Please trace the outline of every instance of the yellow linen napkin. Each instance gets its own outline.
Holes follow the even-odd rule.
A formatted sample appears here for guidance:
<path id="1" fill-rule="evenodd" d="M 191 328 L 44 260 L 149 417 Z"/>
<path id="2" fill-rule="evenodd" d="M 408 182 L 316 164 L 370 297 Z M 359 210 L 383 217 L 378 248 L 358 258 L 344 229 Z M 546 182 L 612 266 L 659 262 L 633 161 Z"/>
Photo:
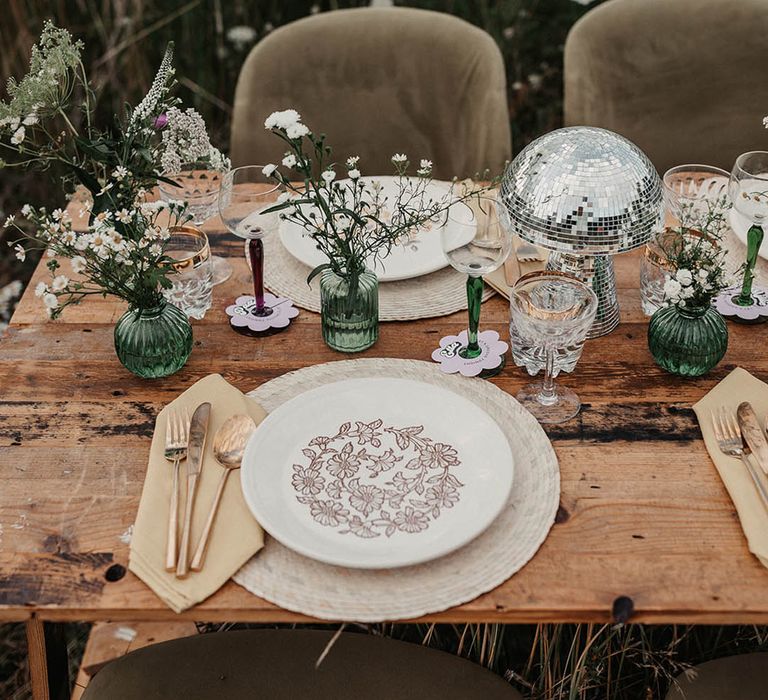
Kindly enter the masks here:
<path id="1" fill-rule="evenodd" d="M 511 269 L 515 271 L 514 278 L 507 280 L 503 266 L 483 277 L 484 281 L 497 292 L 508 299 L 509 297 L 509 287 L 517 281 L 518 275 L 517 271 L 519 270 L 519 277 L 531 272 L 544 270 L 546 266 L 546 258 L 548 251 L 541 249 L 544 259 L 540 261 L 524 262 L 520 262 L 515 259 L 515 250 L 520 243 L 516 236 L 512 251 L 509 256 L 512 260 Z"/>
<path id="2" fill-rule="evenodd" d="M 197 406 L 206 400 L 212 404 L 202 467 L 194 509 L 190 556 L 194 554 L 222 472 L 213 455 L 213 437 L 229 416 L 241 413 L 249 414 L 258 426 L 267 413 L 255 402 L 230 385 L 217 373 L 201 379 L 162 410 L 157 417 L 150 453 L 149 462 L 130 547 L 129 569 L 141 579 L 174 611 L 180 612 L 200 602 L 215 592 L 251 557 L 263 546 L 263 532 L 246 505 L 241 491 L 239 471 L 230 475 L 212 532 L 203 569 L 199 572 L 191 572 L 186 579 L 177 579 L 173 573 L 165 571 L 166 539 L 172 481 L 172 463 L 163 458 L 168 410 L 187 408 L 191 416 Z M 184 513 L 186 489 L 186 463 L 182 462 L 180 472 L 180 522 Z"/>
<path id="3" fill-rule="evenodd" d="M 720 450 L 715 439 L 711 418 L 712 412 L 723 406 L 735 415 L 738 405 L 745 400 L 751 402 L 758 416 L 762 417 L 768 415 L 768 384 L 757 379 L 744 369 L 736 368 L 693 407 L 699 422 L 707 450 L 736 508 L 742 528 L 748 542 L 749 550 L 758 557 L 763 565 L 768 567 L 768 513 L 763 505 L 749 474 L 739 458 L 724 455 Z M 760 472 L 760 468 L 755 462 L 755 468 Z"/>

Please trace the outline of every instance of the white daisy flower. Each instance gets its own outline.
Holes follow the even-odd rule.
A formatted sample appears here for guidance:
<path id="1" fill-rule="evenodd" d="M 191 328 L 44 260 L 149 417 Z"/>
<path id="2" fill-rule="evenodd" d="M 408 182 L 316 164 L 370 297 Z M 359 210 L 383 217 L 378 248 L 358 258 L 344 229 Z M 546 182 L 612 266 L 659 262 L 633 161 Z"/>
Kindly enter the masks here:
<path id="1" fill-rule="evenodd" d="M 391 160 L 394 164 L 403 163 L 407 162 L 408 158 L 405 154 L 396 154 L 392 156 Z"/>
<path id="2" fill-rule="evenodd" d="M 359 170 L 355 168 L 348 171 L 348 176 L 353 180 L 360 178 L 361 174 Z"/>
<path id="3" fill-rule="evenodd" d="M 126 209 L 124 208 L 116 213 L 116 217 L 119 222 L 124 223 L 130 223 L 132 220 L 132 214 Z"/>
<path id="4" fill-rule="evenodd" d="M 41 281 L 36 286 L 34 293 L 36 297 L 41 297 L 48 292 L 48 287 L 46 283 Z"/>
<path id="5" fill-rule="evenodd" d="M 129 171 L 124 166 L 119 165 L 112 171 L 112 176 L 116 181 L 122 181 L 127 175 L 128 177 Z"/>
<path id="6" fill-rule="evenodd" d="M 297 160 L 294 154 L 286 154 L 281 163 L 286 167 L 290 168 L 294 168 L 297 162 Z"/>
<path id="7" fill-rule="evenodd" d="M 42 298 L 44 305 L 49 309 L 56 309 L 59 305 L 58 299 L 56 295 L 52 293 L 45 293 Z"/>
<path id="8" fill-rule="evenodd" d="M 346 164 L 348 168 L 354 168 L 356 167 L 358 162 L 359 162 L 359 156 L 351 156 L 346 160 Z"/>
<path id="9" fill-rule="evenodd" d="M 81 256 L 74 256 L 70 261 L 72 269 L 75 274 L 79 274 L 85 271 L 87 262 L 85 258 Z"/>
<path id="10" fill-rule="evenodd" d="M 20 145 L 24 141 L 26 133 L 24 126 L 21 126 L 16 129 L 11 138 L 10 141 L 13 145 Z"/>
<path id="11" fill-rule="evenodd" d="M 19 261 L 24 262 L 26 258 L 26 252 L 24 248 L 20 244 L 16 244 L 14 249 L 16 257 Z"/>
<path id="12" fill-rule="evenodd" d="M 62 291 L 66 288 L 70 281 L 66 276 L 62 275 L 57 275 L 53 280 L 51 284 L 51 289 L 54 291 Z"/>
<path id="13" fill-rule="evenodd" d="M 268 164 L 262 168 L 262 172 L 266 177 L 270 177 L 276 171 L 277 167 L 275 164 Z"/>
<path id="14" fill-rule="evenodd" d="M 32 212 L 32 207 L 28 204 L 24 204 L 21 209 L 21 213 L 23 216 L 28 217 Z"/>

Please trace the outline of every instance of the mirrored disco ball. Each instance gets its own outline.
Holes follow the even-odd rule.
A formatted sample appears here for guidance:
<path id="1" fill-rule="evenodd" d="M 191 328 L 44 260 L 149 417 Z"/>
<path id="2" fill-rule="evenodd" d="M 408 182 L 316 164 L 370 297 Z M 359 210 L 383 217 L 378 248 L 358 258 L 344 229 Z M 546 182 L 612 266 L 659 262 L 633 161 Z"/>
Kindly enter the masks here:
<path id="1" fill-rule="evenodd" d="M 661 227 L 663 220 L 663 187 L 657 171 L 644 153 L 630 141 L 610 131 L 592 127 L 568 127 L 548 133 L 530 144 L 511 163 L 502 180 L 500 200 L 509 216 L 503 218 L 522 239 L 553 251 L 548 264 L 549 268 L 571 273 L 592 284 L 600 303 L 596 319 L 589 336 L 594 337 L 610 332 L 620 322 L 612 263 L 609 256 L 641 246 Z"/>
<path id="2" fill-rule="evenodd" d="M 643 245 L 661 222 L 663 213 L 663 187 L 657 171 L 644 153 L 630 141 L 610 131 L 592 127 L 568 127 L 548 133 L 530 144 L 515 158 L 505 173 L 501 188 L 501 196 L 517 234 L 531 243 L 554 250 L 585 255 L 615 254 Z"/>

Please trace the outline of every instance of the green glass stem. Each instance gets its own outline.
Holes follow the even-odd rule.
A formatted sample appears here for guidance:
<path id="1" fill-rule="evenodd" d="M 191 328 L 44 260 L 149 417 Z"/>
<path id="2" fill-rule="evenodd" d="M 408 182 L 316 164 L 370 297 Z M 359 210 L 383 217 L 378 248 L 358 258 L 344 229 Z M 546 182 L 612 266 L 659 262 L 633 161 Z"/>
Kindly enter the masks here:
<path id="1" fill-rule="evenodd" d="M 468 330 L 468 345 L 459 351 L 459 355 L 465 359 L 472 359 L 478 357 L 482 352 L 478 342 L 478 331 L 483 289 L 483 280 L 481 276 L 472 276 L 468 276 L 466 285 L 467 291 L 469 323 Z"/>
<path id="2" fill-rule="evenodd" d="M 764 232 L 761 226 L 753 224 L 748 231 L 747 240 L 747 256 L 741 292 L 735 301 L 742 306 L 751 306 L 753 303 L 751 292 L 754 278 L 754 269 L 759 251 L 764 237 Z"/>

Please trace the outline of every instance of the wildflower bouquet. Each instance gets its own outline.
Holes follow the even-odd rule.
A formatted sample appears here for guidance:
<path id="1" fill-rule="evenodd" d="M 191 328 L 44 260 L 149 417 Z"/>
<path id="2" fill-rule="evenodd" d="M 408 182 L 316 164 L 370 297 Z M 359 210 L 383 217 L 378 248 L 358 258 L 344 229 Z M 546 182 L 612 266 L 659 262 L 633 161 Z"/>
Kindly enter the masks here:
<path id="1" fill-rule="evenodd" d="M 296 223 L 307 231 L 328 261 L 311 271 L 308 281 L 325 269 L 330 269 L 340 277 L 354 281 L 368 266 L 373 267 L 392 250 L 393 246 L 407 243 L 413 231 L 437 221 L 455 203 L 483 191 L 486 187 L 456 195 L 451 187 L 439 201 L 427 196 L 427 187 L 431 181 L 432 161 L 421 159 L 414 178 L 408 175 L 410 163 L 406 155 L 396 154 L 391 158 L 397 180 L 397 191 L 393 201 L 382 194 L 381 184 L 374 179 L 364 178 L 359 168 L 360 156 L 349 156 L 343 164 L 329 162 L 332 150 L 325 142 L 325 135 L 316 135 L 302 122 L 299 114 L 293 109 L 272 113 L 265 121 L 265 127 L 287 143 L 288 148 L 281 165 L 298 175 L 285 176 L 274 163 L 266 165 L 263 170 L 264 175 L 275 180 L 285 188 L 276 205 L 267 211 L 279 212 L 280 218 Z M 336 172 L 341 167 L 347 177 L 342 181 Z M 297 187 L 292 181 L 302 181 Z"/>
<path id="2" fill-rule="evenodd" d="M 148 93 L 136 108 L 127 107 L 110 128 L 100 130 L 92 123 L 94 96 L 81 59 L 82 43 L 48 21 L 31 55 L 29 73 L 19 81 L 8 80 L 8 101 L 0 101 L 0 168 L 34 168 L 62 178 L 68 199 L 81 187 L 89 191 L 83 214 L 89 214 L 89 230 L 77 234 L 66 211 L 24 206 L 21 213 L 34 226 L 31 234 L 10 215 L 4 227 L 14 226 L 22 238 L 11 243 L 22 261 L 28 248 L 48 248 L 51 281 L 36 288 L 51 316 L 56 317 L 64 307 L 92 294 L 111 294 L 127 301 L 130 307 L 141 309 L 161 303 L 161 289 L 171 287 L 169 259 L 164 253 L 164 245 L 169 236 L 169 228 L 188 219 L 181 203 L 164 204 L 146 202 L 147 191 L 159 181 L 173 182 L 161 175 L 181 162 L 208 161 L 215 167 L 226 166 L 226 159 L 210 143 L 201 117 L 193 110 L 182 111 L 172 93 L 174 86 L 173 47 L 170 43 Z M 70 258 L 74 280 L 62 273 L 59 258 Z"/>
<path id="3" fill-rule="evenodd" d="M 692 224 L 693 213 L 683 209 L 680 215 L 681 222 L 679 227 L 666 230 L 659 239 L 659 247 L 670 271 L 664 285 L 665 302 L 680 308 L 698 308 L 708 306 L 715 295 L 728 286 L 725 264 L 726 251 L 722 246 L 722 239 L 727 226 L 726 214 L 729 207 L 727 198 L 706 204 L 707 212 L 695 216 L 697 229 Z"/>

